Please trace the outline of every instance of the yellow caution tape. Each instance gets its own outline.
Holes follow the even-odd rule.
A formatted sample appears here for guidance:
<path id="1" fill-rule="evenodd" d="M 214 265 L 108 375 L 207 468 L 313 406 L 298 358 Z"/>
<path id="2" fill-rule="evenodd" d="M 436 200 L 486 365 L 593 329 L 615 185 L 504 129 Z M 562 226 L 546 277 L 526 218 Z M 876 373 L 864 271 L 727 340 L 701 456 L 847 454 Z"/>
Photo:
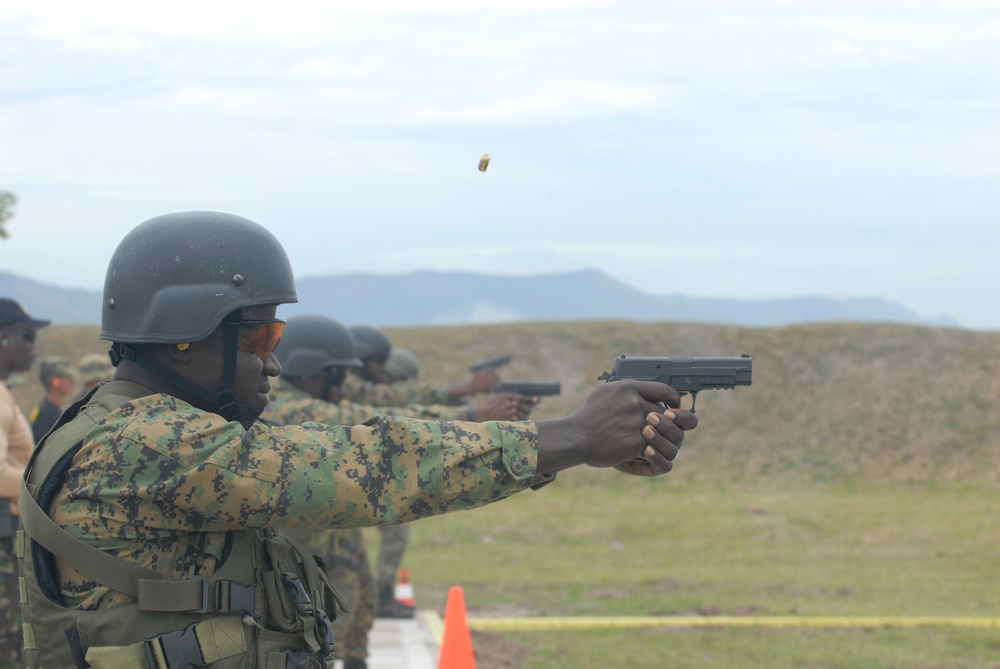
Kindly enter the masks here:
<path id="1" fill-rule="evenodd" d="M 495 632 L 558 631 L 641 628 L 646 627 L 676 628 L 742 627 L 795 628 L 863 628 L 941 626 L 978 628 L 1000 628 L 1000 617 L 926 616 L 621 616 L 617 617 L 570 617 L 468 618 L 467 623 L 470 629 Z M 433 638 L 439 646 L 443 635 L 444 621 L 435 611 L 423 611 L 423 617 Z"/>
<path id="2" fill-rule="evenodd" d="M 1000 628 L 1000 617 L 922 616 L 909 617 L 901 616 L 665 616 L 635 617 L 623 616 L 619 617 L 539 617 L 517 618 L 470 618 L 467 623 L 471 629 L 487 631 L 534 631 L 607 629 L 651 627 L 677 628 L 692 627 L 844 628 L 946 626 L 983 628 Z"/>
<path id="3" fill-rule="evenodd" d="M 435 611 L 423 611 L 422 614 L 426 625 L 432 637 L 437 645 L 440 646 L 443 638 L 443 620 Z"/>

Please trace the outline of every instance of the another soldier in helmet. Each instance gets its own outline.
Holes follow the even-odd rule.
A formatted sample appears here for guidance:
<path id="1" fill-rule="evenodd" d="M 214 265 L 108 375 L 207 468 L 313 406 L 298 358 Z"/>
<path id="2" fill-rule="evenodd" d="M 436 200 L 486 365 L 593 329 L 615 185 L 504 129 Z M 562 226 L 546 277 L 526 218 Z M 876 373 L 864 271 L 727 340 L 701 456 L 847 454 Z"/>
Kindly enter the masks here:
<path id="1" fill-rule="evenodd" d="M 114 368 L 111 364 L 109 357 L 107 353 L 94 353 L 85 355 L 78 361 L 77 368 L 79 378 L 83 393 L 87 393 L 100 383 L 112 380 L 114 372 Z"/>
<path id="2" fill-rule="evenodd" d="M 558 471 L 582 464 L 646 476 L 668 473 L 686 430 L 697 426 L 696 416 L 679 408 L 680 394 L 662 383 L 625 381 L 598 385 L 578 411 L 567 418 L 512 422 L 430 422 L 384 415 L 347 428 L 317 424 L 274 426 L 258 421 L 281 365 L 273 353 L 283 327 L 276 307 L 296 300 L 291 268 L 280 244 L 265 228 L 243 218 L 212 212 L 188 212 L 157 217 L 140 225 L 123 238 L 109 263 L 102 308 L 102 338 L 111 342 L 117 366 L 115 378 L 70 407 L 34 452 L 21 493 L 23 604 L 26 658 L 29 667 L 332 667 L 335 596 L 324 571 L 307 550 L 272 527 L 331 528 L 402 522 L 486 504 L 551 481 Z"/>
<path id="3" fill-rule="evenodd" d="M 408 351 L 394 347 L 388 335 L 375 327 L 364 325 L 353 325 L 350 330 L 361 365 L 350 368 L 344 391 L 348 398 L 357 402 L 373 402 L 393 406 L 399 403 L 421 401 L 451 402 L 471 394 L 488 391 L 497 385 L 499 378 L 494 369 L 488 368 L 475 373 L 469 382 L 445 387 L 432 386 L 418 382 L 419 361 Z M 415 607 L 395 600 L 395 584 L 409 538 L 409 524 L 379 526 L 380 542 L 376 573 L 378 596 L 378 618 L 412 618 L 415 614 Z"/>
<path id="4" fill-rule="evenodd" d="M 361 368 L 353 369 L 345 382 L 344 393 L 352 401 L 382 406 L 403 406 L 410 403 L 433 404 L 458 404 L 470 396 L 488 392 L 499 384 L 500 378 L 494 369 L 488 368 L 475 372 L 468 381 L 443 387 L 431 385 L 415 380 L 387 385 L 390 380 L 385 366 L 393 348 L 390 339 L 386 333 L 374 327 L 366 325 L 354 325 L 349 328 L 355 341 L 357 353 L 363 364 Z"/>
<path id="5" fill-rule="evenodd" d="M 350 372 L 363 364 L 356 354 L 355 342 L 349 330 L 335 320 L 320 315 L 301 315 L 290 320 L 283 332 L 282 345 L 277 355 L 282 367 L 281 380 L 272 387 L 266 418 L 285 424 L 315 421 L 333 425 L 353 425 L 378 414 L 433 420 L 456 421 L 525 420 L 535 404 L 532 400 L 516 394 L 495 394 L 479 406 L 428 405 L 412 403 L 404 406 L 364 404 L 347 398 L 344 386 Z"/>
<path id="6" fill-rule="evenodd" d="M 527 418 L 533 405 L 530 401 L 516 395 L 496 395 L 481 409 L 460 408 L 438 405 L 412 405 L 405 407 L 376 407 L 352 403 L 342 398 L 341 387 L 348 370 L 362 366 L 351 333 L 339 322 L 321 315 L 301 315 L 289 319 L 284 328 L 281 341 L 275 351 L 282 370 L 279 382 L 273 385 L 269 403 L 262 416 L 265 420 L 282 424 L 318 422 L 336 426 L 357 424 L 379 414 L 446 420 L 489 420 L 503 418 L 517 420 Z M 344 669 L 363 669 L 368 655 L 368 636 L 376 611 L 376 587 L 369 563 L 364 537 L 359 527 L 326 531 L 293 531 L 293 535 L 325 559 L 330 579 L 351 606 L 350 610 L 338 618 L 334 625 L 335 636 L 339 639 L 337 657 L 344 660 Z M 414 617 L 413 607 L 405 607 L 393 599 L 397 607 L 394 617 Z M 408 525 L 382 525 L 379 530 L 404 528 Z M 380 615 L 384 613 L 385 606 L 378 601 Z M 478 418 L 479 413 L 487 413 L 486 417 Z"/>
<path id="7" fill-rule="evenodd" d="M 377 616 L 384 618 L 412 618 L 415 614 L 415 607 L 397 600 L 395 596 L 395 585 L 400 572 L 403 556 L 408 545 L 410 533 L 410 524 L 379 526 L 379 549 L 377 557 L 375 574 L 378 597 L 378 605 Z M 406 349 L 397 346 L 392 348 L 385 364 L 386 377 L 391 384 L 417 379 L 420 371 L 420 362 L 416 355 Z"/>
<path id="8" fill-rule="evenodd" d="M 408 350 L 397 346 L 391 349 L 390 354 L 385 364 L 386 375 L 390 383 L 400 382 L 417 378 L 421 368 L 419 360 L 415 354 Z"/>
<path id="9" fill-rule="evenodd" d="M 359 423 L 382 412 L 339 401 L 340 389 L 347 368 L 360 366 L 362 362 L 355 356 L 353 338 L 342 324 L 326 317 L 305 315 L 292 318 L 286 325 L 279 345 L 275 352 L 282 367 L 281 383 L 272 389 L 271 400 L 262 418 L 278 423 L 326 422 L 334 425 Z M 375 612 L 375 591 L 363 535 L 359 527 L 335 530 L 291 530 L 309 549 L 323 557 L 329 578 L 350 606 L 335 620 L 334 629 L 337 646 L 336 657 L 344 662 L 344 669 L 363 669 L 367 666 L 368 636 Z"/>
<path id="10" fill-rule="evenodd" d="M 272 422 L 284 424 L 314 421 L 332 425 L 355 424 L 386 411 L 341 400 L 341 388 L 347 369 L 360 366 L 361 362 L 355 355 L 354 342 L 346 327 L 334 320 L 323 316 L 305 315 L 289 319 L 275 353 L 282 368 L 280 382 L 272 388 L 271 400 L 262 417 Z M 329 578 L 349 605 L 348 611 L 339 615 L 334 624 L 334 635 L 338 639 L 336 657 L 344 661 L 344 669 L 363 669 L 367 666 L 368 636 L 375 615 L 376 595 L 364 537 L 359 527 L 333 530 L 288 530 L 313 551 L 323 557 Z M 417 416 L 428 413 L 415 405 L 402 411 Z M 454 409 L 445 406 L 443 411 L 456 413 Z"/>

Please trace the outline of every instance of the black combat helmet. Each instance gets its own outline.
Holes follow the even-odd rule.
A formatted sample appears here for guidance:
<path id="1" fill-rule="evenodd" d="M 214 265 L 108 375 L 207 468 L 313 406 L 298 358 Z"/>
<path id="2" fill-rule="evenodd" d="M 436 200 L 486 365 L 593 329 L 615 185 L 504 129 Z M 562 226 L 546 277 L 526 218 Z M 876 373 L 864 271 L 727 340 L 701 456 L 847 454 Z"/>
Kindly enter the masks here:
<path id="1" fill-rule="evenodd" d="M 393 381 L 402 381 L 417 378 L 420 371 L 420 366 L 419 359 L 413 353 L 406 349 L 398 347 L 393 347 L 386 363 L 386 371 L 389 377 Z"/>
<path id="2" fill-rule="evenodd" d="M 374 355 L 380 355 L 387 359 L 391 352 L 391 341 L 386 334 L 374 327 L 363 325 L 355 325 L 350 327 L 350 332 L 354 340 L 356 354 L 363 362 Z"/>
<path id="3" fill-rule="evenodd" d="M 345 326 L 333 319 L 317 315 L 305 315 L 290 318 L 284 328 L 281 340 L 275 352 L 282 367 L 282 375 L 291 378 L 308 378 L 332 367 L 362 367 L 362 362 L 355 354 L 355 344 L 351 334 Z"/>
<path id="4" fill-rule="evenodd" d="M 275 237 L 260 225 L 235 215 L 215 212 L 182 212 L 156 217 L 137 226 L 119 244 L 110 262 L 105 282 L 101 338 L 109 341 L 131 343 L 180 343 L 198 341 L 209 336 L 231 312 L 253 306 L 297 302 L 292 270 L 287 255 Z"/>
<path id="5" fill-rule="evenodd" d="M 160 216 L 142 223 L 126 235 L 112 256 L 105 281 L 101 338 L 113 342 L 110 354 L 113 365 L 127 358 L 181 390 L 199 398 L 205 407 L 231 420 L 248 425 L 258 418 L 260 410 L 237 403 L 234 390 L 238 335 L 244 308 L 297 302 L 292 270 L 284 249 L 271 233 L 256 223 L 234 215 L 215 212 L 184 212 Z M 154 360 L 139 344 L 180 344 L 203 340 L 225 322 L 226 326 L 223 370 L 219 390 L 198 385 Z"/>

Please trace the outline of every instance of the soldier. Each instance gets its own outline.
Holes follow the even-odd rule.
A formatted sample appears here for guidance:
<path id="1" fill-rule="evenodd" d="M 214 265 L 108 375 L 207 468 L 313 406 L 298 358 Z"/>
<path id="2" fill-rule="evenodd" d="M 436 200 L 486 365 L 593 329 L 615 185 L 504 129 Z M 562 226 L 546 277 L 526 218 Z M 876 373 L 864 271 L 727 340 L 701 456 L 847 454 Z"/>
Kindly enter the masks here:
<path id="1" fill-rule="evenodd" d="M 13 545 L 18 513 L 17 499 L 22 475 L 34 445 L 30 424 L 20 409 L 5 382 L 12 373 L 28 371 L 35 358 L 35 341 L 38 330 L 51 322 L 34 319 L 14 300 L 0 297 L 0 669 L 23 666 L 21 655 L 21 625 L 18 589 L 18 575 Z"/>
<path id="2" fill-rule="evenodd" d="M 102 382 L 110 381 L 114 372 L 114 368 L 111 364 L 107 353 L 96 353 L 83 356 L 79 361 L 77 365 L 78 372 L 83 394 L 88 392 Z"/>
<path id="3" fill-rule="evenodd" d="M 385 364 L 386 374 L 390 383 L 405 381 L 410 379 L 414 379 L 419 375 L 420 369 L 419 358 L 409 350 L 396 346 L 391 349 L 390 354 Z"/>
<path id="4" fill-rule="evenodd" d="M 409 524 L 379 526 L 379 549 L 376 562 L 376 585 L 378 593 L 378 604 L 377 616 L 383 618 L 412 618 L 415 614 L 415 607 L 395 599 L 395 586 L 402 563 L 403 556 L 408 545 L 410 530 Z M 390 383 L 404 382 L 418 377 L 420 369 L 419 359 L 409 350 L 399 347 L 392 347 L 385 365 L 386 377 Z"/>
<path id="5" fill-rule="evenodd" d="M 465 419 L 466 411 L 448 407 L 430 409 L 414 405 L 406 408 L 389 409 L 353 404 L 341 398 L 340 388 L 348 368 L 361 367 L 350 332 L 339 322 L 323 316 L 305 315 L 289 319 L 275 353 L 281 366 L 281 380 L 272 390 L 270 401 L 261 418 L 278 423 L 290 424 L 314 421 L 336 426 L 356 424 L 383 413 L 421 417 L 433 415 L 440 419 Z M 324 558 L 329 578 L 351 607 L 334 622 L 334 635 L 338 640 L 336 658 L 344 660 L 344 669 L 365 669 L 368 655 L 368 635 L 372 625 L 376 607 L 376 591 L 363 534 L 358 528 L 320 531 L 291 531 L 293 536 Z M 513 419 L 526 418 L 531 406 L 515 395 L 504 396 L 504 403 L 509 405 L 506 417 Z"/>
<path id="6" fill-rule="evenodd" d="M 456 404 L 471 395 L 488 392 L 499 384 L 500 378 L 494 369 L 488 368 L 475 372 L 468 381 L 443 387 L 429 385 L 415 380 L 388 385 L 389 379 L 386 369 L 386 363 L 391 354 L 392 348 L 391 340 L 386 333 L 374 327 L 365 325 L 354 325 L 349 328 L 355 341 L 356 351 L 363 364 L 360 368 L 352 369 L 344 385 L 345 396 L 356 402 L 384 406 L 404 406 L 411 403 L 432 404 Z"/>
<path id="7" fill-rule="evenodd" d="M 499 378 L 494 369 L 490 368 L 476 372 L 468 383 L 442 388 L 416 382 L 420 363 L 412 353 L 393 346 L 387 334 L 373 326 L 355 325 L 350 328 L 361 365 L 350 368 L 345 393 L 351 400 L 387 403 L 414 401 L 452 401 L 465 395 L 486 391 L 496 386 Z M 410 529 L 408 524 L 383 525 L 378 528 L 380 541 L 376 572 L 378 595 L 378 618 L 407 618 L 415 617 L 415 608 L 395 599 L 395 583 L 409 539 Z"/>
<path id="8" fill-rule="evenodd" d="M 274 426 L 257 420 L 267 403 L 271 380 L 282 371 L 274 353 L 283 325 L 275 309 L 297 299 L 291 267 L 278 241 L 263 227 L 240 217 L 212 212 L 186 212 L 153 218 L 127 233 L 111 258 L 104 288 L 101 337 L 112 343 L 116 377 L 68 409 L 38 447 L 26 472 L 21 494 L 24 637 L 28 667 L 72 667 L 332 667 L 335 599 L 323 569 L 302 545 L 274 531 L 273 527 L 330 528 L 406 522 L 450 511 L 481 506 L 551 481 L 559 471 L 575 466 L 613 467 L 626 474 L 648 476 L 668 473 L 686 431 L 698 425 L 696 416 L 679 408 L 680 394 L 662 383 L 625 381 L 598 385 L 576 413 L 561 419 L 511 422 L 431 422 L 382 415 L 355 426 L 334 427 L 317 424 Z"/>
<path id="9" fill-rule="evenodd" d="M 68 366 L 64 360 L 57 358 L 41 360 L 39 366 L 39 379 L 45 390 L 45 394 L 41 401 L 29 412 L 28 418 L 32 428 L 33 440 L 37 443 L 59 418 L 66 403 L 74 397 L 77 391 L 78 379 L 76 372 Z"/>
<path id="10" fill-rule="evenodd" d="M 360 405 L 337 401 L 346 368 L 362 365 L 355 355 L 352 337 L 343 324 L 318 316 L 300 316 L 289 320 L 282 334 L 282 340 L 275 352 L 282 368 L 281 383 L 272 391 L 271 400 L 261 417 L 278 423 L 327 422 L 334 425 L 359 423 L 381 412 L 369 413 Z M 359 527 L 335 530 L 289 530 L 293 535 L 324 560 L 329 578 L 349 605 L 348 610 L 338 616 L 333 625 L 334 635 L 338 641 L 335 656 L 344 662 L 343 669 L 366 669 L 368 653 L 368 633 L 372 625 L 375 607 L 375 592 L 363 535 Z"/>

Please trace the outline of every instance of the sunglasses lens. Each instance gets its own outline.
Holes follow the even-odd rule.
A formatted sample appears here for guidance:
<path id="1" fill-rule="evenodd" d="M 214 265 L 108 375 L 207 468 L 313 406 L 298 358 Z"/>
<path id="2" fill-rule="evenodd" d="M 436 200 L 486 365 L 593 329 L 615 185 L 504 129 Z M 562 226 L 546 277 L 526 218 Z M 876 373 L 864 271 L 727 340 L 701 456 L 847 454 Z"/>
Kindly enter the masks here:
<path id="1" fill-rule="evenodd" d="M 254 354 L 266 361 L 275 349 L 280 339 L 285 322 L 274 321 L 259 323 L 244 323 L 243 327 L 250 327 L 249 331 L 240 338 L 238 345 L 239 350 Z"/>

